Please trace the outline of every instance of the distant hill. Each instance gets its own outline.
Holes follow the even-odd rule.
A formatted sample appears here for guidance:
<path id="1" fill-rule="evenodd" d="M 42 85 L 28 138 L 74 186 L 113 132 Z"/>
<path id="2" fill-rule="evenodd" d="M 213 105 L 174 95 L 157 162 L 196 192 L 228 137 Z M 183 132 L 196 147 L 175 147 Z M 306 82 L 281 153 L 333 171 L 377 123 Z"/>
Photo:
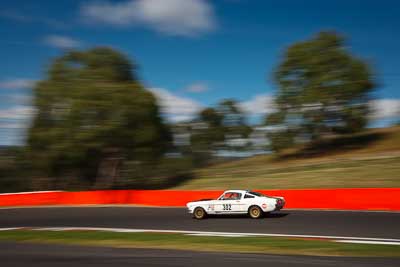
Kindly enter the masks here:
<path id="1" fill-rule="evenodd" d="M 187 181 L 179 186 L 180 189 L 215 189 L 238 188 L 268 189 L 291 188 L 332 188 L 355 187 L 400 187 L 400 127 L 379 129 L 372 129 L 358 135 L 328 138 L 312 144 L 285 151 L 279 155 L 269 155 L 257 156 L 232 162 L 220 164 L 201 169 L 196 171 L 193 179 Z"/>
<path id="2" fill-rule="evenodd" d="M 9 154 L 9 153 L 13 153 L 21 147 L 16 146 L 12 146 L 0 145 L 0 155 Z"/>

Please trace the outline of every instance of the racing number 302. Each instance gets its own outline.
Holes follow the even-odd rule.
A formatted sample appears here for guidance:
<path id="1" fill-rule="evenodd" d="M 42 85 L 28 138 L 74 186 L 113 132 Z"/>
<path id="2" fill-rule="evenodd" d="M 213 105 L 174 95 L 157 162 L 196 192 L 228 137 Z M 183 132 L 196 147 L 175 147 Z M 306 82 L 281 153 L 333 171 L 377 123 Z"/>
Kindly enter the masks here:
<path id="1" fill-rule="evenodd" d="M 231 210 L 231 204 L 223 204 L 223 210 Z"/>

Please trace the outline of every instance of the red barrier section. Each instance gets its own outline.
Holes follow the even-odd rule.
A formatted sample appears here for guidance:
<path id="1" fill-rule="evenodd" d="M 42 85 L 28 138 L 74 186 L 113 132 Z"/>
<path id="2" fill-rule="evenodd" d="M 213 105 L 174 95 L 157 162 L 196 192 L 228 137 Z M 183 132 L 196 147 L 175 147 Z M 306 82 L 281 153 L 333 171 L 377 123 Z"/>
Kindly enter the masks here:
<path id="1" fill-rule="evenodd" d="M 33 192 L 31 193 L 26 193 L 4 194 L 0 194 L 0 206 L 29 206 L 50 205 L 54 205 L 56 200 L 59 196 L 61 192 Z"/>
<path id="2" fill-rule="evenodd" d="M 105 190 L 103 191 L 63 192 L 41 192 L 6 194 L 0 194 L 0 206 L 29 206 L 52 205 L 73 205 L 108 204 L 130 204 L 156 206 L 183 206 L 190 201 L 207 198 L 217 198 L 223 191 L 186 191 L 164 190 Z M 286 200 L 286 208 L 311 209 L 332 209 L 355 210 L 385 210 L 400 211 L 400 188 L 366 188 L 364 189 L 320 189 L 298 190 L 255 190 L 267 195 L 276 196 L 283 196 Z"/>
<path id="3" fill-rule="evenodd" d="M 185 191 L 163 190 L 151 190 L 147 191 L 133 191 L 133 203 L 141 205 L 164 206 L 185 206 L 187 202 L 195 200 L 204 199 L 211 199 L 218 198 L 224 191 Z"/>
<path id="4" fill-rule="evenodd" d="M 366 188 L 364 189 L 332 189 L 288 190 L 261 190 L 260 192 L 269 195 L 284 196 L 287 203 L 286 208 L 317 209 L 332 209 L 355 210 L 387 210 L 400 211 L 400 188 Z"/>

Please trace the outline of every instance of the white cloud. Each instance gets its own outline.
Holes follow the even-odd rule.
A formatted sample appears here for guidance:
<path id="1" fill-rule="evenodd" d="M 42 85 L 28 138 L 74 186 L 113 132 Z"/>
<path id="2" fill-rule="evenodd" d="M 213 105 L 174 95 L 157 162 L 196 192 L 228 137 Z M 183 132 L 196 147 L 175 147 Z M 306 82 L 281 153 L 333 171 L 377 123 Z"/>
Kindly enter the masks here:
<path id="1" fill-rule="evenodd" d="M 34 108 L 27 106 L 13 106 L 13 107 L 2 109 L 0 109 L 0 145 L 17 145 L 22 143 L 24 135 L 25 130 L 29 125 L 31 119 L 35 112 Z"/>
<path id="2" fill-rule="evenodd" d="M 193 119 L 204 107 L 202 104 L 190 98 L 176 95 L 165 89 L 161 88 L 148 88 L 156 96 L 164 114 L 165 114 L 170 121 L 176 122 L 188 120 Z M 244 111 L 250 116 L 255 116 L 264 115 L 270 113 L 274 111 L 274 99 L 272 96 L 265 94 L 261 94 L 255 96 L 249 100 L 239 103 L 239 107 Z"/>
<path id="3" fill-rule="evenodd" d="M 36 81 L 31 79 L 27 79 L 19 78 L 20 79 L 15 79 L 0 81 L 0 89 L 29 89 L 33 87 Z"/>
<path id="4" fill-rule="evenodd" d="M 376 99 L 378 100 L 374 100 L 370 101 L 370 107 L 372 111 L 371 118 L 376 120 L 383 119 L 399 118 L 400 116 L 400 99 Z"/>
<path id="5" fill-rule="evenodd" d="M 370 118 L 375 120 L 386 119 L 390 119 L 400 117 L 400 99 L 377 99 L 369 102 L 370 107 L 372 111 Z M 242 102 L 239 104 L 242 109 L 250 115 L 264 115 L 275 111 L 274 101 L 274 97 L 270 95 L 265 94 L 255 95 L 252 99 Z"/>
<path id="6" fill-rule="evenodd" d="M 18 121 L 10 122 L 4 122 L 0 121 L 0 129 L 24 129 L 26 128 L 26 124 L 22 122 Z"/>
<path id="7" fill-rule="evenodd" d="M 247 101 L 242 102 L 239 104 L 242 109 L 247 113 L 250 115 L 263 115 L 274 112 L 275 109 L 274 104 L 274 97 L 270 95 L 266 94 L 261 94 L 255 96 L 249 100 Z"/>
<path id="8" fill-rule="evenodd" d="M 76 48 L 82 46 L 82 43 L 79 41 L 70 37 L 58 35 L 50 35 L 44 38 L 44 43 L 50 46 L 62 49 L 69 49 Z"/>
<path id="9" fill-rule="evenodd" d="M 25 13 L 21 13 L 20 11 L 10 9 L 8 10 L 4 10 L 0 11 L 0 18 L 2 18 L 16 22 L 30 24 L 36 23 L 38 24 L 42 24 L 55 28 L 62 29 L 69 28 L 71 25 L 61 21 L 46 17 L 40 16 L 33 16 L 30 12 L 29 14 Z"/>
<path id="10" fill-rule="evenodd" d="M 114 3 L 102 1 L 96 1 L 84 4 L 81 8 L 81 15 L 84 20 L 93 23 L 99 23 L 120 26 L 143 25 L 162 33 L 171 35 L 192 36 L 202 33 L 214 30 L 216 27 L 216 20 L 213 8 L 206 0 L 128 0 L 124 2 Z"/>
<path id="11" fill-rule="evenodd" d="M 31 95 L 23 94 L 14 94 L 6 96 L 5 95 L 5 100 L 6 98 L 7 102 L 12 103 L 18 105 L 30 105 L 32 102 L 32 97 Z"/>
<path id="12" fill-rule="evenodd" d="M 33 107 L 25 106 L 15 106 L 10 108 L 4 109 L 0 109 L 0 119 L 15 120 L 21 120 L 30 118 L 34 113 L 35 109 Z"/>
<path id="13" fill-rule="evenodd" d="M 202 108 L 202 105 L 194 100 L 189 98 L 183 97 L 176 95 L 165 89 L 159 88 L 148 88 L 156 97 L 163 112 L 167 117 L 170 120 L 175 122 L 189 120 L 193 118 Z"/>
<path id="14" fill-rule="evenodd" d="M 5 128 L 0 125 L 1 130 L 0 133 L 0 145 L 7 145 L 5 146 L 14 145 L 19 145 L 23 144 L 23 140 L 24 136 L 22 132 L 21 134 L 22 129 L 18 128 Z"/>
<path id="15" fill-rule="evenodd" d="M 188 86 L 185 90 L 186 91 L 192 93 L 202 93 L 208 91 L 209 89 L 208 85 L 204 83 L 198 82 L 199 83 L 194 83 Z"/>

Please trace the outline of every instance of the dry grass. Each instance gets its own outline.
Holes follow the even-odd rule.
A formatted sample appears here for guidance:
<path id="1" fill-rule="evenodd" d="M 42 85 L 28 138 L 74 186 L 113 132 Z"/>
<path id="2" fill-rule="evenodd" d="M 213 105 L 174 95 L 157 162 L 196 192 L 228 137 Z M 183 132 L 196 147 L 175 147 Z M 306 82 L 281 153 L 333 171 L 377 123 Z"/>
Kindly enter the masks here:
<path id="1" fill-rule="evenodd" d="M 237 188 L 275 189 L 296 188 L 335 188 L 358 187 L 362 188 L 369 187 L 400 187 L 400 126 L 386 129 L 375 129 L 359 135 L 326 140 L 306 147 L 286 151 L 279 156 L 275 155 L 259 156 L 204 168 L 196 171 L 195 178 L 179 186 L 178 189 L 214 189 Z"/>

